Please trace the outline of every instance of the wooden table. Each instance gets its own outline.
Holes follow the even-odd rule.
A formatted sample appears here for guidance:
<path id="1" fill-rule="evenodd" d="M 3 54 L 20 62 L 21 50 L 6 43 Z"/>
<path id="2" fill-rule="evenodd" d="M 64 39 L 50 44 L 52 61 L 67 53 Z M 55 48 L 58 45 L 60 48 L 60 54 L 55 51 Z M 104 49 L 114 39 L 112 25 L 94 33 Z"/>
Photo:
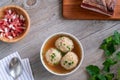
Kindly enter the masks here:
<path id="1" fill-rule="evenodd" d="M 16 51 L 18 51 L 22 58 L 27 58 L 27 56 L 30 60 L 31 65 L 35 80 L 87 80 L 88 76 L 86 73 L 85 68 L 87 65 L 92 64 L 98 65 L 102 67 L 102 62 L 104 59 L 103 51 L 99 49 L 99 47 L 103 39 L 112 34 L 114 30 L 116 30 L 120 31 L 120 21 L 113 21 L 87 20 L 65 20 L 62 16 L 62 0 L 40 0 L 40 2 L 39 7 L 37 7 L 33 9 L 27 9 L 31 19 L 31 28 L 27 36 L 22 40 L 16 43 L 10 44 L 0 42 L 0 59 L 1 59 L 10 54 Z M 40 49 L 45 39 L 49 36 L 58 32 L 67 32 L 72 34 L 76 36 L 82 43 L 84 48 L 85 54 L 84 60 L 80 68 L 74 73 L 68 76 L 61 77 L 59 76 L 54 75 L 48 72 L 43 66 L 40 60 L 39 55 Z"/>

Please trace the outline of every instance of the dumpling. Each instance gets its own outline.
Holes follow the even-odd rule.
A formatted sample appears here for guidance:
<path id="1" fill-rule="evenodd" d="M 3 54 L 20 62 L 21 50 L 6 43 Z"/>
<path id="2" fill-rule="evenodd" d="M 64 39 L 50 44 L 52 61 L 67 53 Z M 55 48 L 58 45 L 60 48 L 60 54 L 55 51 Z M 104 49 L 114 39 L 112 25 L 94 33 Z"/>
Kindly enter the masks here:
<path id="1" fill-rule="evenodd" d="M 69 38 L 67 37 L 61 37 L 57 39 L 55 43 L 55 46 L 61 51 L 65 53 L 72 50 L 74 47 L 73 41 Z"/>
<path id="2" fill-rule="evenodd" d="M 64 56 L 63 57 L 61 60 L 61 66 L 67 70 L 70 70 L 76 67 L 78 63 L 78 56 L 73 52 L 69 52 Z"/>
<path id="3" fill-rule="evenodd" d="M 58 51 L 58 50 L 54 48 L 50 48 L 46 53 L 45 57 L 48 62 L 53 65 L 55 65 L 59 63 L 62 57 L 61 52 Z"/>

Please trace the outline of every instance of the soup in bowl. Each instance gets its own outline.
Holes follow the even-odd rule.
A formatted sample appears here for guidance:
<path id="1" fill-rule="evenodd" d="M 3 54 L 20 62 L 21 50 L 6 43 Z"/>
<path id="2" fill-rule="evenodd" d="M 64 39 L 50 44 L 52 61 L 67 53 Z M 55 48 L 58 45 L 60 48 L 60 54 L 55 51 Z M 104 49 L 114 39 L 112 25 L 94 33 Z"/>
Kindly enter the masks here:
<path id="1" fill-rule="evenodd" d="M 40 58 L 43 65 L 49 72 L 53 74 L 62 76 L 64 75 L 68 75 L 74 72 L 79 68 L 82 63 L 84 57 L 84 53 L 82 45 L 80 41 L 73 35 L 69 33 L 61 32 L 60 33 L 56 33 L 47 38 L 43 44 L 40 51 Z"/>

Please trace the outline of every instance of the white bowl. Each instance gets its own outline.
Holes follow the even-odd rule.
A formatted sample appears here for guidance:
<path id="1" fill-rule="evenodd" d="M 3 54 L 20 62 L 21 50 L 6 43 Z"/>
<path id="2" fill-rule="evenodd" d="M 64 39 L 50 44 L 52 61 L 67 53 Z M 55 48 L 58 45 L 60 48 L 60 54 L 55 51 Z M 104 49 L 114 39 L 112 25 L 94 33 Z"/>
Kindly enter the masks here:
<path id="1" fill-rule="evenodd" d="M 55 75 L 63 76 L 71 74 L 75 72 L 81 65 L 83 61 L 84 55 L 83 47 L 80 41 L 73 35 L 69 33 L 63 32 L 58 32 L 60 33 L 56 33 L 48 37 L 44 42 L 41 48 L 40 53 L 40 58 L 42 63 L 46 70 Z M 48 68 L 45 64 L 44 60 L 43 59 L 43 54 L 42 56 L 43 52 L 43 49 L 45 45 L 48 40 L 55 36 L 57 36 L 58 35 L 68 36 L 73 39 L 77 42 L 81 49 L 81 59 L 76 68 L 71 71 L 67 73 L 62 74 L 58 73 L 55 72 Z"/>

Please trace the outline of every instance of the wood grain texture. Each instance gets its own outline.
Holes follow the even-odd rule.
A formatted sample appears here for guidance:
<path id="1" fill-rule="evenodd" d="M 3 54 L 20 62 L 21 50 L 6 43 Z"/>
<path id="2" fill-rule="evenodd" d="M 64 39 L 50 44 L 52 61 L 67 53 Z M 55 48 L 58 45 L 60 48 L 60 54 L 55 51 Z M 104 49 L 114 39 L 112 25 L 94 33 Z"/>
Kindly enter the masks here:
<path id="1" fill-rule="evenodd" d="M 8 55 L 14 53 L 12 52 L 18 51 L 22 58 L 29 58 L 30 60 L 31 65 L 35 80 L 87 80 L 88 78 L 88 76 L 85 70 L 85 67 L 90 64 L 93 64 L 100 65 L 101 68 L 102 66 L 102 62 L 104 59 L 102 50 L 99 50 L 98 48 L 101 43 L 103 39 L 112 34 L 114 30 L 116 30 L 120 31 L 120 21 L 112 21 L 94 20 L 67 20 L 63 19 L 62 14 L 62 0 L 40 0 L 39 6 L 32 9 L 26 9 L 30 16 L 31 20 L 31 27 L 29 32 L 26 37 L 22 40 L 16 43 L 11 44 L 0 42 L 0 59 L 1 59 Z M 79 69 L 74 73 L 68 76 L 60 77 L 61 76 L 56 76 L 48 72 L 43 66 L 40 60 L 39 54 L 40 50 L 41 47 L 46 38 L 47 38 L 51 35 L 58 32 L 66 32 L 70 33 L 74 35 L 81 41 L 84 48 L 85 53 L 85 57 L 84 58 L 83 63 Z"/>
<path id="2" fill-rule="evenodd" d="M 95 19 L 100 20 L 120 20 L 120 0 L 117 0 L 117 6 L 116 4 L 114 15 L 110 17 L 96 12 L 85 9 L 84 9 L 80 7 L 82 0 L 63 0 L 63 14 L 64 18 L 69 19 L 82 19 L 87 20 L 85 19 L 92 20 L 97 20 Z"/>

